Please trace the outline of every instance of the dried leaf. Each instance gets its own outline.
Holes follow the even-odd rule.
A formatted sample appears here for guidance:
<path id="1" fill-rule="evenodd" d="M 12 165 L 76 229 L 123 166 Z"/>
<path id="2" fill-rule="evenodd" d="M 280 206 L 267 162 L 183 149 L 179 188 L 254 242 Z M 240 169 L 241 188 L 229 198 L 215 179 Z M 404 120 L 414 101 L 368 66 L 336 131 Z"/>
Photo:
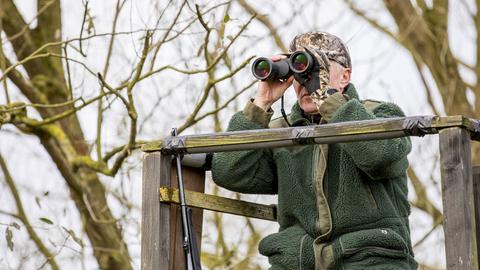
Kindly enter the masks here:
<path id="1" fill-rule="evenodd" d="M 18 223 L 14 222 L 13 222 L 9 225 L 12 226 L 18 230 L 20 230 L 20 225 Z"/>
<path id="2" fill-rule="evenodd" d="M 7 243 L 8 247 L 12 252 L 13 250 L 14 245 L 13 240 L 13 235 L 11 230 L 10 227 L 7 227 L 5 232 L 5 236 Z"/>
<path id="3" fill-rule="evenodd" d="M 42 207 L 40 202 L 40 198 L 36 196 L 35 197 L 35 201 L 39 208 L 41 209 Z"/>
<path id="4" fill-rule="evenodd" d="M 52 225 L 53 223 L 54 222 L 49 219 L 44 217 L 40 217 L 42 218 L 39 218 L 42 222 Z"/>

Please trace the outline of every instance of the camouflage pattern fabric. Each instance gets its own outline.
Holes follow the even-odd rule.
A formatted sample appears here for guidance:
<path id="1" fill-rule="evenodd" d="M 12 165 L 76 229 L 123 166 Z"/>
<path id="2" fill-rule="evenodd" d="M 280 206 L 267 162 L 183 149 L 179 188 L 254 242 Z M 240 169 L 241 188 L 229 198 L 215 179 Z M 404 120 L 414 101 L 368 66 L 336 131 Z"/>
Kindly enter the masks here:
<path id="1" fill-rule="evenodd" d="M 318 109 L 322 102 L 327 97 L 326 92 L 329 88 L 330 81 L 329 80 L 329 71 L 330 65 L 328 60 L 335 61 L 345 68 L 351 68 L 351 61 L 347 47 L 345 45 L 340 38 L 325 32 L 308 32 L 306 33 L 297 35 L 292 41 L 289 47 L 290 52 L 300 51 L 307 51 L 313 54 L 320 65 L 320 70 L 318 75 L 320 84 L 318 89 L 312 92 L 311 96 Z"/>
<path id="2" fill-rule="evenodd" d="M 346 46 L 341 39 L 334 35 L 324 32 L 309 32 L 297 35 L 292 41 L 289 47 L 290 53 L 299 50 L 303 50 L 303 48 L 308 48 L 311 50 L 319 50 L 323 52 L 327 57 L 327 58 L 336 62 L 346 68 L 352 68 L 351 61 L 348 50 Z"/>

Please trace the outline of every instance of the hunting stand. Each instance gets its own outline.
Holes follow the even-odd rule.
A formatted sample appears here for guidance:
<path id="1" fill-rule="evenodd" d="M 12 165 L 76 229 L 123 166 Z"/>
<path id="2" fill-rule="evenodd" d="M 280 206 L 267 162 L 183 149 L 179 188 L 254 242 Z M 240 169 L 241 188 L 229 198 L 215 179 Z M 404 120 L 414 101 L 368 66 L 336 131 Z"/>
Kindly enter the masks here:
<path id="1" fill-rule="evenodd" d="M 252 130 L 199 135 L 168 137 L 163 140 L 145 145 L 142 149 L 146 153 L 143 164 L 141 270 L 184 269 L 181 229 L 178 206 L 178 194 L 172 162 L 174 154 L 184 154 L 184 172 L 187 205 L 194 207 L 193 214 L 194 225 L 197 238 L 201 244 L 203 209 L 205 209 L 274 221 L 276 220 L 276 209 L 274 205 L 264 205 L 204 194 L 205 175 L 204 156 L 195 154 L 291 146 L 302 144 L 325 144 L 394 138 L 399 137 L 439 134 L 442 191 L 447 270 L 478 269 L 480 237 L 480 167 L 473 167 L 471 161 L 470 140 L 480 140 L 480 125 L 478 121 L 460 116 L 439 117 L 434 115 L 347 122 L 313 126 Z"/>

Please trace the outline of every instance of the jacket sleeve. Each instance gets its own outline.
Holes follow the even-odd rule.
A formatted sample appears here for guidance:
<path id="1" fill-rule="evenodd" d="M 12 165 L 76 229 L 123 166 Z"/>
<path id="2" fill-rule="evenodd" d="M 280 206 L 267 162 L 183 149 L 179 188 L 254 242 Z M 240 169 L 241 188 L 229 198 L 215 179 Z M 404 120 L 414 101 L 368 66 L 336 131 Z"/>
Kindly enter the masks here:
<path id="1" fill-rule="evenodd" d="M 271 149 L 260 149 L 256 150 L 252 150 L 228 152 L 221 152 L 213 154 L 212 167 L 212 178 L 216 184 L 233 191 L 245 193 L 266 194 L 273 194 L 277 193 L 277 183 L 276 168 Z M 273 112 L 266 112 L 256 106 L 250 101 L 242 112 L 236 113 L 229 122 L 228 131 L 260 129 L 267 128 L 268 124 Z"/>
<path id="2" fill-rule="evenodd" d="M 373 179 L 382 179 L 395 177 L 404 174 L 408 166 L 407 154 L 411 151 L 411 142 L 409 137 L 403 137 L 399 138 L 345 143 L 341 143 L 342 148 L 351 156 L 356 166 Z M 351 99 L 342 103 L 331 116 L 330 123 L 365 120 L 369 120 L 382 118 L 401 117 L 405 116 L 401 109 L 396 105 L 392 103 L 382 103 L 373 110 L 373 112 L 368 111 L 360 101 L 356 99 Z"/>

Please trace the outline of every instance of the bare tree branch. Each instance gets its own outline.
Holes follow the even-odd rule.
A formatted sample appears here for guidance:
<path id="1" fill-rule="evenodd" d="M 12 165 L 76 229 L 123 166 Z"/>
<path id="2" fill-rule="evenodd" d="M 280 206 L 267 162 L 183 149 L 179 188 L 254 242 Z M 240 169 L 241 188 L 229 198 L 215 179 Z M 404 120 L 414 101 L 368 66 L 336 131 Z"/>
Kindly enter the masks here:
<path id="1" fill-rule="evenodd" d="M 250 15 L 255 16 L 257 20 L 263 24 L 269 31 L 270 34 L 274 40 L 275 43 L 282 51 L 287 52 L 288 50 L 277 31 L 277 30 L 272 23 L 268 18 L 266 15 L 259 15 L 257 11 L 250 5 L 245 1 L 247 0 L 239 0 L 238 2 Z"/>
<path id="2" fill-rule="evenodd" d="M 14 4 L 13 0 L 0 0 L 0 4 L 2 7 L 4 13 L 9 15 L 2 17 L 3 29 L 9 38 L 16 37 L 11 41 L 13 46 L 18 49 L 17 58 L 23 58 L 22 56 L 30 53 L 35 46 L 33 41 L 32 34 L 22 16 Z"/>
<path id="3" fill-rule="evenodd" d="M 426 192 L 426 188 L 420 180 L 415 172 L 412 167 L 408 167 L 407 174 L 414 188 L 417 197 L 415 201 L 412 202 L 412 205 L 421 210 L 425 212 L 431 216 L 434 224 L 443 222 L 443 216 L 441 212 L 432 204 Z"/>
<path id="4" fill-rule="evenodd" d="M 207 72 L 214 68 L 214 67 L 224 56 L 230 48 L 231 46 L 246 29 L 247 27 L 251 22 L 254 18 L 255 17 L 251 17 L 247 22 L 248 23 L 244 24 L 234 37 L 230 40 L 229 44 L 220 52 L 216 58 L 211 61 L 210 65 L 208 65 L 205 69 L 191 70 L 184 70 L 176 68 L 170 65 L 164 66 L 158 69 L 146 73 L 141 76 L 140 75 L 139 81 L 140 81 L 148 77 L 160 72 L 168 69 L 176 71 L 181 73 L 190 75 L 195 74 Z"/>
<path id="5" fill-rule="evenodd" d="M 114 33 L 116 32 L 117 22 L 122 8 L 127 0 L 117 0 L 115 11 L 114 19 L 113 20 L 111 34 L 107 54 L 102 74 L 105 79 L 106 79 L 110 65 L 110 61 L 112 54 L 115 37 Z M 98 101 L 97 124 L 96 136 L 96 140 L 95 146 L 96 144 L 97 159 L 100 160 L 102 155 L 102 143 L 101 136 L 103 116 L 103 100 L 102 98 Z M 100 89 L 100 93 L 103 94 L 104 92 L 103 85 Z"/>
<path id="6" fill-rule="evenodd" d="M 187 2 L 188 1 L 184 0 L 182 3 L 170 25 L 163 35 L 161 39 L 156 43 L 151 46 L 155 49 L 155 50 L 153 54 L 149 70 L 152 71 L 154 67 L 155 62 L 157 55 L 160 50 L 160 49 L 167 39 L 174 26 L 175 26 L 180 17 L 181 14 Z"/>
<path id="7" fill-rule="evenodd" d="M 471 90 L 475 92 L 476 100 L 475 108 L 478 110 L 480 107 L 480 9 L 479 11 L 480 5 L 480 1 L 475 1 L 476 5 L 476 13 L 473 18 L 474 18 L 476 33 L 476 43 L 475 41 L 476 47 L 476 64 L 474 70 L 476 77 L 476 82 L 475 87 Z"/>
<path id="8" fill-rule="evenodd" d="M 360 9 L 354 4 L 352 0 L 344 0 L 345 2 L 348 6 L 355 14 L 369 23 L 372 27 L 385 34 L 394 40 L 398 42 L 400 41 L 397 35 L 389 30 L 384 26 L 382 25 L 376 20 L 368 16 L 365 12 Z"/>
<path id="9" fill-rule="evenodd" d="M 42 241 L 33 228 L 25 212 L 18 190 L 14 181 L 9 171 L 6 163 L 1 154 L 0 155 L 0 167 L 3 172 L 4 178 L 10 190 L 15 202 L 17 210 L 17 214 L 16 215 L 20 221 L 24 224 L 29 236 L 46 259 L 52 268 L 52 269 L 56 270 L 60 269 L 57 264 L 55 260 L 54 256 Z"/>
<path id="10" fill-rule="evenodd" d="M 128 83 L 126 87 L 128 100 L 123 99 L 125 105 L 131 120 L 129 138 L 127 143 L 118 154 L 111 169 L 108 166 L 103 160 L 94 161 L 88 156 L 80 156 L 75 158 L 73 162 L 74 166 L 82 167 L 86 167 L 106 175 L 109 176 L 115 176 L 124 161 L 129 155 L 135 144 L 135 140 L 137 132 L 137 114 L 134 103 L 133 94 L 133 89 L 139 80 L 150 46 L 151 33 L 147 32 L 145 36 L 143 50 L 139 62 L 136 67 L 134 76 Z M 110 89 L 116 92 L 108 86 L 107 89 Z"/>
<path id="11" fill-rule="evenodd" d="M 250 62 L 253 57 L 250 57 L 250 58 L 243 62 L 241 65 L 231 72 L 217 79 L 210 79 L 203 91 L 202 97 L 200 99 L 197 103 L 193 111 L 187 118 L 183 124 L 178 127 L 177 131 L 179 134 L 183 131 L 188 127 L 197 122 L 195 119 L 198 113 L 203 106 L 207 98 L 210 91 L 214 85 L 228 78 L 230 78 L 236 74 L 236 73 L 242 69 Z"/>
<path id="12" fill-rule="evenodd" d="M 414 59 L 415 64 L 417 68 L 418 73 L 424 86 L 426 95 L 427 97 L 427 101 L 435 115 L 440 115 L 440 114 L 433 101 L 432 94 L 433 91 L 429 86 L 423 73 L 423 71 L 420 65 L 416 59 Z"/>

